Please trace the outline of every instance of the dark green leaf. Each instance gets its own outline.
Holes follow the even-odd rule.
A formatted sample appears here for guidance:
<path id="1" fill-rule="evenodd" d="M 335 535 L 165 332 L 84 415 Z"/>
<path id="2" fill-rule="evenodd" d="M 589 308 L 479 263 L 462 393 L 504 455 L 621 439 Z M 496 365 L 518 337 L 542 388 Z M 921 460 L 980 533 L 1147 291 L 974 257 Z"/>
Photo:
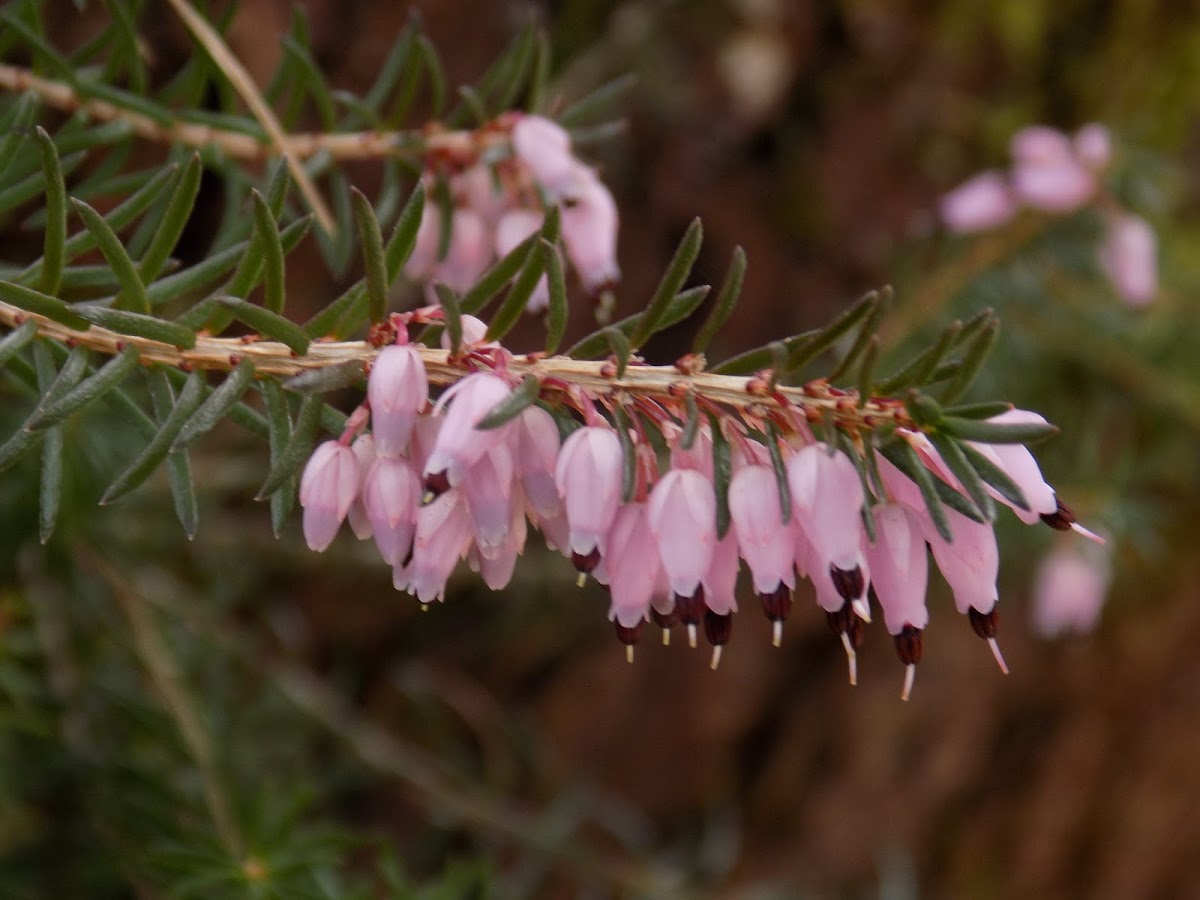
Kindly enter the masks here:
<path id="1" fill-rule="evenodd" d="M 944 410 L 945 414 L 960 418 L 977 419 L 988 419 L 1010 411 L 1014 408 L 1012 403 L 1005 401 L 984 401 L 985 402 L 955 406 Z"/>
<path id="2" fill-rule="evenodd" d="M 0 368 L 8 364 L 9 360 L 31 343 L 38 332 L 38 324 L 32 320 L 27 320 L 0 340 Z"/>
<path id="3" fill-rule="evenodd" d="M 26 430 L 37 431 L 54 426 L 119 385 L 139 364 L 139 355 L 135 348 L 130 347 L 111 359 L 93 374 L 51 401 L 43 401 L 25 423 Z"/>
<path id="4" fill-rule="evenodd" d="M 1043 440 L 1057 433 L 1059 428 L 1049 423 L 1043 422 L 1017 423 L 1013 422 L 995 422 L 946 416 L 941 420 L 940 429 L 946 433 L 957 438 L 984 443 L 1004 444 L 1011 443 L 1027 444 Z"/>
<path id="5" fill-rule="evenodd" d="M 993 348 L 999 335 L 1000 323 L 998 319 L 989 318 L 978 330 L 975 336 L 968 345 L 962 360 L 956 372 L 942 392 L 942 402 L 948 404 L 955 402 L 967 392 Z"/>
<path id="6" fill-rule="evenodd" d="M 256 189 L 251 192 L 253 204 L 257 238 L 263 251 L 263 262 L 265 281 L 264 308 L 282 316 L 285 305 L 284 255 L 277 224 L 265 199 Z"/>
<path id="7" fill-rule="evenodd" d="M 866 348 L 862 355 L 857 375 L 858 405 L 861 409 L 872 396 L 872 388 L 874 373 L 878 358 L 880 343 L 879 335 L 875 334 L 868 340 Z"/>
<path id="8" fill-rule="evenodd" d="M 431 98 L 430 105 L 435 117 L 440 115 L 444 106 L 446 89 L 446 78 L 441 61 L 436 49 L 430 40 L 424 35 L 418 35 L 416 39 L 417 50 L 422 63 L 429 77 Z"/>
<path id="9" fill-rule="evenodd" d="M 271 468 L 266 479 L 256 495 L 256 499 L 263 500 L 276 492 L 298 473 L 300 469 L 311 455 L 313 443 L 319 422 L 323 402 L 315 393 L 304 396 L 297 414 L 294 428 L 285 446 L 272 461 Z"/>
<path id="10" fill-rule="evenodd" d="M 796 348 L 789 360 L 789 371 L 797 372 L 829 348 L 861 321 L 871 315 L 881 301 L 878 292 L 872 291 L 866 294 L 825 328 L 820 330 L 810 341 Z"/>
<path id="11" fill-rule="evenodd" d="M 698 218 L 692 221 L 680 242 L 672 258 L 630 339 L 633 349 L 640 349 L 648 338 L 661 328 L 671 302 L 683 286 L 699 254 L 703 238 L 702 224 Z"/>
<path id="12" fill-rule="evenodd" d="M 549 355 L 556 353 L 566 330 L 569 316 L 569 311 L 565 279 L 562 260 L 556 247 L 544 239 L 539 239 L 539 248 L 543 255 L 543 261 L 547 279 L 549 298 L 546 327 L 547 333 L 545 352 Z"/>
<path id="13" fill-rule="evenodd" d="M 628 340 L 620 329 L 610 326 L 602 331 L 608 343 L 613 356 L 616 361 L 616 375 L 619 379 L 624 376 L 627 365 L 632 355 L 632 350 Z"/>
<path id="14" fill-rule="evenodd" d="M 434 288 L 438 296 L 443 309 L 444 325 L 449 341 L 449 351 L 451 356 L 458 356 L 461 351 L 462 339 L 462 328 L 461 313 L 457 294 L 445 284 L 435 283 Z"/>
<path id="15" fill-rule="evenodd" d="M 744 352 L 721 362 L 708 370 L 714 374 L 737 375 L 747 375 L 769 368 L 775 361 L 774 346 L 770 344 Z M 781 344 L 788 351 L 789 357 L 795 348 L 804 346 L 820 333 L 817 329 L 795 335 L 773 344 Z"/>
<path id="16" fill-rule="evenodd" d="M 40 168 L 25 177 L 0 189 L 0 212 L 7 212 L 45 193 L 47 189 L 45 172 Z M 68 175 L 84 161 L 85 154 L 80 153 L 60 159 L 60 169 L 64 175 Z"/>
<path id="17" fill-rule="evenodd" d="M 0 299 L 12 305 L 52 320 L 78 331 L 86 331 L 89 327 L 89 323 L 73 311 L 69 306 L 59 299 L 11 282 L 0 281 Z"/>
<path id="18" fill-rule="evenodd" d="M 699 431 L 700 417 L 699 408 L 694 394 L 690 389 L 685 395 L 685 402 L 686 418 L 680 441 L 681 448 L 686 451 L 692 449 Z"/>
<path id="19" fill-rule="evenodd" d="M 363 254 L 367 293 L 369 301 L 369 320 L 373 323 L 381 323 L 388 314 L 388 291 L 389 281 L 387 277 L 382 234 L 371 203 L 364 194 L 356 188 L 351 188 L 351 197 Z"/>
<path id="20" fill-rule="evenodd" d="M 176 438 L 183 426 L 200 404 L 203 394 L 203 375 L 198 370 L 191 373 L 169 413 L 160 420 L 159 430 L 149 443 L 125 470 L 114 480 L 101 497 L 100 504 L 105 506 L 124 496 L 144 482 L 166 459 Z M 155 380 L 162 381 L 162 371 L 149 372 L 153 395 L 155 391 Z M 162 399 L 156 399 L 156 406 L 162 403 Z"/>
<path id="21" fill-rule="evenodd" d="M 188 455 L 184 451 L 172 449 L 167 453 L 165 463 L 169 488 L 172 495 L 175 512 L 189 540 L 193 540 L 198 529 L 198 508 Z M 163 427 L 170 421 L 175 407 L 175 399 L 168 382 L 168 377 L 163 370 L 150 371 L 150 391 L 156 417 Z M 203 379 L 199 372 L 194 372 L 185 383 L 180 398 L 181 402 L 196 379 L 203 389 Z"/>
<path id="22" fill-rule="evenodd" d="M 161 306 L 171 301 L 180 299 L 196 289 L 206 286 L 234 267 L 247 248 L 249 242 L 240 242 L 208 257 L 197 264 L 162 278 L 147 286 L 147 296 L 151 307 Z"/>
<path id="23" fill-rule="evenodd" d="M 501 341 L 516 323 L 524 311 L 544 271 L 545 257 L 539 252 L 537 243 L 531 243 L 520 271 L 508 293 L 493 316 L 486 332 L 487 340 Z"/>
<path id="24" fill-rule="evenodd" d="M 97 306 L 77 306 L 73 307 L 79 316 L 96 325 L 120 334 L 145 338 L 174 346 L 183 349 L 192 349 L 196 343 L 196 334 L 190 329 L 176 323 L 149 315 Z"/>
<path id="25" fill-rule="evenodd" d="M 660 325 L 660 329 L 669 327 L 689 317 L 707 296 L 710 289 L 706 284 L 681 291 L 672 301 Z M 591 358 L 603 352 L 609 346 L 602 327 L 586 336 L 566 351 L 566 355 L 573 358 Z M 638 312 L 610 326 L 619 329 L 628 337 L 643 319 L 644 313 Z"/>
<path id="26" fill-rule="evenodd" d="M 630 434 L 631 424 L 623 406 L 618 403 L 613 406 L 613 414 L 616 433 L 622 450 L 622 501 L 628 503 L 632 501 L 637 487 L 637 462 L 636 449 Z"/>
<path id="27" fill-rule="evenodd" d="M 995 517 L 995 507 L 991 497 L 987 492 L 982 481 L 963 453 L 958 442 L 944 435 L 935 433 L 928 436 L 946 465 L 962 486 L 966 494 L 986 521 L 993 521 Z"/>
<path id="28" fill-rule="evenodd" d="M 283 387 L 290 392 L 306 394 L 318 394 L 350 387 L 362 382 L 364 378 L 364 364 L 357 360 L 348 360 L 338 364 L 308 369 L 290 378 L 283 383 Z"/>
<path id="29" fill-rule="evenodd" d="M 636 82 L 636 76 L 629 73 L 610 80 L 567 107 L 558 117 L 558 122 L 566 128 L 588 120 L 617 100 L 623 94 L 630 90 Z"/>
<path id="30" fill-rule="evenodd" d="M 41 292 L 52 296 L 58 293 L 62 278 L 65 254 L 67 207 L 66 190 L 58 153 L 52 140 L 47 132 L 39 126 L 36 132 L 40 144 L 46 195 L 45 208 L 47 215 L 44 237 L 43 264 L 38 287 Z M 61 469 L 61 456 L 57 462 Z"/>
<path id="31" fill-rule="evenodd" d="M 791 519 L 792 512 L 791 495 L 787 477 L 787 473 L 779 446 L 779 434 L 773 423 L 768 420 L 766 424 L 766 444 L 770 457 L 777 484 L 777 489 L 781 512 L 781 527 L 786 527 Z"/>
<path id="32" fill-rule="evenodd" d="M 43 545 L 47 543 L 53 534 L 57 520 L 61 496 L 61 486 L 63 471 L 63 450 L 64 440 L 61 425 L 47 429 L 42 440 L 42 461 L 39 497 L 39 539 Z"/>
<path id="33" fill-rule="evenodd" d="M 906 409 L 916 424 L 924 428 L 933 427 L 939 424 L 943 416 L 943 412 L 939 404 L 929 396 L 921 393 L 917 389 L 912 389 L 904 400 Z"/>
<path id="34" fill-rule="evenodd" d="M 526 98 L 525 109 L 531 113 L 538 114 L 544 111 L 545 100 L 552 62 L 551 42 L 548 35 L 544 29 L 538 28 L 534 53 L 533 72 L 530 79 L 530 83 Z"/>
<path id="35" fill-rule="evenodd" d="M 954 345 L 958 336 L 962 329 L 962 323 L 957 321 L 950 324 L 942 333 L 937 342 L 920 353 L 901 368 L 876 386 L 876 391 L 883 396 L 893 395 L 907 387 L 922 387 L 927 385 L 945 356 Z"/>
<path id="36" fill-rule="evenodd" d="M 727 533 L 731 523 L 728 499 L 728 494 L 731 477 L 731 455 L 729 443 L 720 427 L 720 422 L 714 414 L 709 413 L 712 436 L 712 447 L 714 482 L 716 501 L 716 532 L 718 539 L 723 539 Z"/>
<path id="37" fill-rule="evenodd" d="M 264 378 L 260 384 L 267 413 L 271 467 L 274 468 L 291 439 L 292 425 L 287 406 L 287 399 L 278 381 L 273 378 Z M 287 480 L 281 489 L 277 490 L 271 497 L 271 515 L 274 534 L 278 538 L 285 527 L 295 503 L 296 481 L 295 477 Z"/>
<path id="38" fill-rule="evenodd" d="M 480 430 L 490 430 L 501 426 L 513 420 L 538 399 L 541 383 L 535 375 L 530 374 L 525 377 L 517 388 L 503 401 L 476 423 L 475 427 Z"/>
<path id="39" fill-rule="evenodd" d="M 538 239 L 538 235 L 532 235 L 502 257 L 486 271 L 480 279 L 461 296 L 460 306 L 465 314 L 476 314 L 486 306 L 493 297 L 516 276 L 528 259 Z"/>
<path id="40" fill-rule="evenodd" d="M 10 114 L 0 124 L 0 177 L 3 176 L 8 166 L 20 148 L 21 142 L 27 140 L 39 103 L 38 97 L 31 92 L 25 92 L 16 102 Z"/>
<path id="41" fill-rule="evenodd" d="M 1023 492 L 1010 476 L 979 450 L 967 443 L 962 443 L 958 445 L 965 459 L 984 482 L 992 487 L 1003 497 L 1023 511 L 1031 511 Z"/>
<path id="42" fill-rule="evenodd" d="M 118 305 L 123 303 L 137 313 L 149 314 L 150 308 L 145 287 L 135 265 L 114 231 L 99 213 L 83 201 L 72 198 L 72 203 L 106 259 L 121 283 L 122 291 L 117 300 Z"/>
<path id="43" fill-rule="evenodd" d="M 424 211 L 426 196 L 424 185 L 418 181 L 401 212 L 385 248 L 385 258 L 388 283 L 393 283 L 411 255 Z"/>
<path id="44" fill-rule="evenodd" d="M 711 341 L 724 326 L 735 308 L 742 289 L 747 263 L 746 253 L 741 246 L 736 246 L 726 275 L 710 312 L 693 342 L 692 352 L 696 354 L 705 353 Z"/>
<path id="45" fill-rule="evenodd" d="M 198 153 L 193 153 L 184 168 L 180 179 L 164 212 L 148 248 L 139 261 L 139 272 L 143 283 L 150 284 L 161 273 L 187 224 L 199 192 L 203 170 Z M 148 301 L 153 305 L 154 301 L 148 295 Z"/>
<path id="46" fill-rule="evenodd" d="M 827 381 L 834 383 L 853 370 L 860 359 L 869 349 L 872 339 L 876 338 L 880 323 L 888 308 L 893 293 L 889 286 L 879 292 L 878 300 L 865 318 L 851 347 L 830 373 Z"/>
<path id="47" fill-rule="evenodd" d="M 208 433 L 229 414 L 230 410 L 236 405 L 254 378 L 255 370 L 253 360 L 244 357 L 229 373 L 220 386 L 213 390 L 187 421 L 172 444 L 172 450 L 182 450 L 192 445 Z"/>
<path id="48" fill-rule="evenodd" d="M 228 308 L 237 319 L 260 334 L 283 343 L 299 356 L 306 354 L 311 341 L 299 326 L 280 315 L 236 297 L 220 297 L 217 303 Z"/>

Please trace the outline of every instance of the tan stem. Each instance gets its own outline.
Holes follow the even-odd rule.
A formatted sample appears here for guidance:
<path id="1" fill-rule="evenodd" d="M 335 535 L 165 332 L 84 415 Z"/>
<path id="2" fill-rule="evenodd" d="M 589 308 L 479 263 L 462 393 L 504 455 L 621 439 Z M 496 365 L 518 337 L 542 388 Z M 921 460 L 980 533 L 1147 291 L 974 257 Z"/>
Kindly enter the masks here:
<path id="1" fill-rule="evenodd" d="M 285 155 L 290 159 L 302 161 L 323 153 L 338 161 L 379 159 L 443 146 L 452 150 L 472 144 L 471 132 L 448 131 L 425 135 L 418 131 L 365 131 L 338 133 L 310 132 L 289 133 L 279 136 L 279 146 L 244 133 L 179 121 L 164 126 L 151 117 L 100 99 L 82 97 L 68 84 L 41 77 L 24 68 L 0 63 L 0 89 L 15 92 L 32 92 L 47 106 L 69 113 L 80 112 L 96 122 L 124 121 L 138 137 L 158 143 L 177 144 L 198 148 L 213 146 L 230 158 L 254 161 Z"/>
<path id="2" fill-rule="evenodd" d="M 285 377 L 355 361 L 367 365 L 379 351 L 364 341 L 312 342 L 306 354 L 299 356 L 280 342 L 199 336 L 194 348 L 186 350 L 150 339 L 117 333 L 95 325 L 81 332 L 0 301 L 0 324 L 12 327 L 35 320 L 42 336 L 70 345 L 81 345 L 111 356 L 130 346 L 137 348 L 143 363 L 156 363 L 185 369 L 230 370 L 246 357 L 252 360 L 258 373 Z M 553 391 L 555 379 L 598 397 L 637 396 L 677 404 L 688 390 L 705 400 L 761 417 L 780 405 L 778 400 L 759 391 L 763 379 L 706 373 L 684 374 L 673 366 L 629 365 L 621 377 L 616 377 L 611 362 L 531 355 L 512 358 L 507 368 L 518 378 L 534 375 Z M 912 427 L 904 407 L 894 401 L 870 399 L 860 408 L 854 391 L 835 396 L 819 381 L 810 387 L 777 386 L 777 397 L 818 419 L 830 412 L 835 422 L 850 431 L 871 430 L 886 423 Z M 430 383 L 440 386 L 454 383 L 470 370 L 446 351 L 418 346 Z"/>

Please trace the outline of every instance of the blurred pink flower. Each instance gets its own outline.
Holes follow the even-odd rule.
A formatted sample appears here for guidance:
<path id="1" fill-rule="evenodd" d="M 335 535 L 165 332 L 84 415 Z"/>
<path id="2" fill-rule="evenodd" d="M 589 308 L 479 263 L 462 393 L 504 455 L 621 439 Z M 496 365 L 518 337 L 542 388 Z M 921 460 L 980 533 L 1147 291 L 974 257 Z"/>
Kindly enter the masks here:
<path id="1" fill-rule="evenodd" d="M 949 229 L 957 233 L 970 233 L 994 229 L 1008 223 L 1017 213 L 1017 205 L 1009 187 L 1001 174 L 995 171 L 987 171 L 974 176 L 942 197 L 940 203 L 940 217 Z"/>
<path id="2" fill-rule="evenodd" d="M 1033 588 L 1032 620 L 1035 630 L 1044 637 L 1053 638 L 1073 633 L 1086 634 L 1094 629 L 1103 607 L 1110 580 L 1109 568 L 1103 553 L 1090 548 L 1083 552 L 1061 546 L 1046 556 L 1039 566 Z"/>
<path id="3" fill-rule="evenodd" d="M 1144 219 L 1131 213 L 1120 213 L 1109 217 L 1105 238 L 1098 250 L 1099 264 L 1111 282 L 1116 293 L 1131 306 L 1140 307 L 1149 304 L 1157 294 L 1157 243 L 1154 231 Z"/>
<path id="4" fill-rule="evenodd" d="M 562 214 L 562 236 L 568 256 L 586 291 L 594 295 L 618 281 L 620 272 L 616 256 L 616 248 L 619 217 L 615 202 L 607 187 L 587 167 L 580 164 L 570 195 L 566 197 Z"/>

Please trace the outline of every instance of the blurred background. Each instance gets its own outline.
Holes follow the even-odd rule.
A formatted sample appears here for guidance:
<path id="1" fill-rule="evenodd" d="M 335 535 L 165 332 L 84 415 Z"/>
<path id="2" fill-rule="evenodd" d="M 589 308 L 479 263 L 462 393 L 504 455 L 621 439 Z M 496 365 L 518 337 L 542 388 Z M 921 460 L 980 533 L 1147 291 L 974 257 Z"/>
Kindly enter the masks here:
<path id="1" fill-rule="evenodd" d="M 718 284 L 736 244 L 751 260 L 742 304 L 709 353 L 718 358 L 824 322 L 870 287 L 896 286 L 894 316 L 884 329 L 890 369 L 951 321 L 994 306 L 1005 325 L 999 346 L 971 398 L 1011 400 L 1060 424 L 1062 434 L 1036 451 L 1048 479 L 1086 524 L 1111 538 L 1102 562 L 1108 602 L 1093 630 L 1048 638 L 1034 625 L 1034 589 L 1048 553 L 1084 553 L 1077 537 L 1001 519 L 1001 641 L 1013 674 L 1003 677 L 935 576 L 925 651 L 911 702 L 899 702 L 902 669 L 880 624 L 868 629 L 857 688 L 847 685 L 843 651 L 803 587 L 779 651 L 748 592 L 718 672 L 702 650 L 644 640 L 631 667 L 605 619 L 606 598 L 557 555 L 533 547 L 507 591 L 493 595 L 463 567 L 444 603 L 422 614 L 368 547 L 344 536 L 321 558 L 304 549 L 297 524 L 276 543 L 266 509 L 250 499 L 266 468 L 264 449 L 230 428 L 193 452 L 203 520 L 195 542 L 183 540 L 162 477 L 111 509 L 95 509 L 96 492 L 135 440 L 117 428 L 81 447 L 60 534 L 47 549 L 36 544 L 36 478 L 4 475 L 0 684 L 8 727 L 0 740 L 0 896 L 344 896 L 327 885 L 363 879 L 363 895 L 387 895 L 386 865 L 455 896 L 634 896 L 676 886 L 682 897 L 1200 897 L 1193 860 L 1200 843 L 1200 604 L 1194 522 L 1200 503 L 1197 153 L 1200 148 L 1200 20 L 1189 3 L 732 0 L 516 3 L 313 0 L 303 3 L 316 61 L 335 87 L 365 91 L 414 9 L 443 56 L 450 85 L 474 81 L 531 14 L 544 23 L 554 52 L 553 93 L 566 102 L 627 71 L 637 82 L 613 108 L 626 127 L 579 152 L 600 168 L 621 209 L 619 315 L 642 307 L 692 216 L 703 217 L 706 241 L 693 280 Z M 1104 196 L 1145 217 L 1158 231 L 1159 292 L 1140 309 L 1121 301 L 1096 266 L 1100 205 L 1059 217 L 1033 215 L 981 235 L 953 236 L 938 223 L 938 198 L 981 169 L 1007 167 L 1009 137 L 1030 123 L 1072 130 L 1105 122 L 1116 143 Z M 245 0 L 226 32 L 232 48 L 264 85 L 279 63 L 294 4 Z M 297 885 L 272 894 L 251 864 L 230 876 L 199 798 L 216 784 L 242 829 L 249 859 Z M 209 737 L 198 746 L 145 668 L 150 615 Z M 153 75 L 164 79 L 191 51 L 185 32 L 163 9 L 146 8 L 140 22 Z M 316 252 L 289 261 L 289 300 L 316 309 L 359 273 L 333 278 Z M 104 8 L 60 4 L 44 16 L 67 46 L 82 40 Z M 645 355 L 667 363 L 688 349 L 694 323 L 658 336 Z M 379 186 L 379 167 L 365 162 L 347 170 L 369 196 Z M 576 302 L 567 343 L 594 327 L 587 304 Z M 510 343 L 536 347 L 538 323 L 527 322 Z M 200 210 L 222 204 L 219 185 L 205 185 Z M 204 257 L 201 228 L 180 253 Z M 201 881 L 205 858 L 226 880 Z"/>

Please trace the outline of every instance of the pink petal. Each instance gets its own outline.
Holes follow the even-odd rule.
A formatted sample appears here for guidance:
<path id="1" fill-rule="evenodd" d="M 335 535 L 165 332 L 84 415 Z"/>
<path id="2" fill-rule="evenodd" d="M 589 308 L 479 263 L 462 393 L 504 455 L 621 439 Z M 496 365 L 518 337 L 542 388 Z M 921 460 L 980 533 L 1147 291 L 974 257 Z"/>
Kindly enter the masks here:
<path id="1" fill-rule="evenodd" d="M 694 595 L 709 565 L 716 542 L 716 499 L 712 482 L 695 470 L 671 470 L 656 483 L 649 497 L 647 511 L 651 532 L 658 545 L 660 556 L 674 593 L 686 597 Z"/>

